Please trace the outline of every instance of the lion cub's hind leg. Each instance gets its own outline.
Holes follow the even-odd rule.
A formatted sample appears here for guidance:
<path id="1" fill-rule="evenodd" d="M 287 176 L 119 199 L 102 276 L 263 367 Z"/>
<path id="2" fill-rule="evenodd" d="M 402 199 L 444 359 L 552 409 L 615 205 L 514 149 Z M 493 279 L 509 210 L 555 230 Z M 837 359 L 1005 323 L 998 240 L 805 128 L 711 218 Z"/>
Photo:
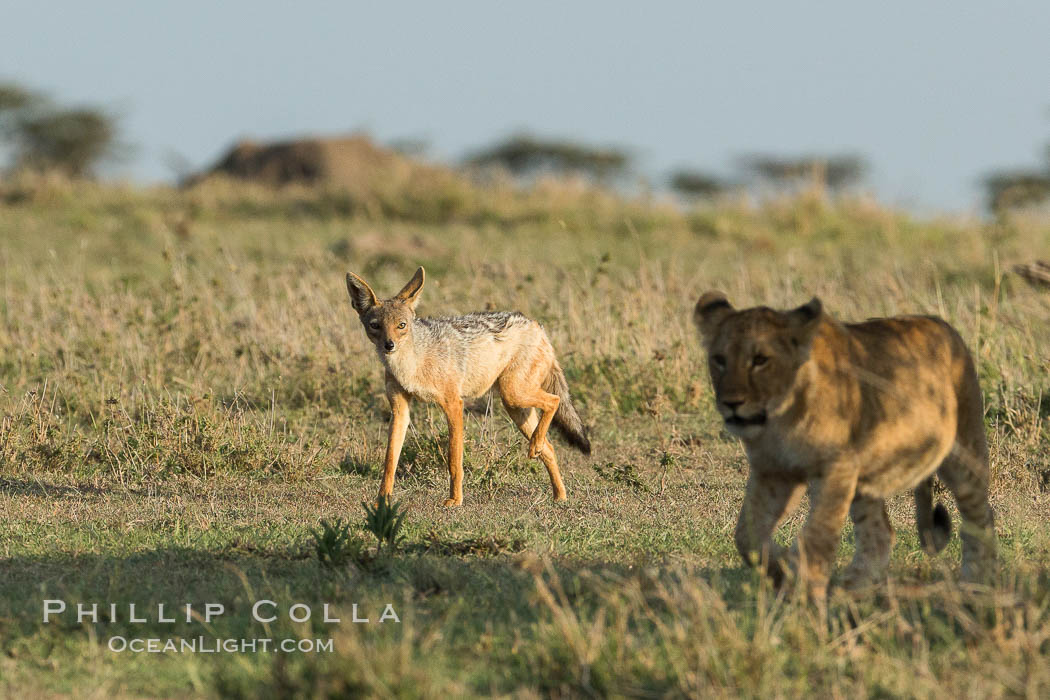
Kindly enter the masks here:
<path id="1" fill-rule="evenodd" d="M 553 501 L 563 501 L 567 499 L 565 487 L 562 481 L 554 450 L 549 440 L 545 438 L 539 456 L 548 472 L 553 492 Z M 504 400 L 504 407 L 525 438 L 531 440 L 539 421 L 536 411 L 531 408 L 521 408 L 510 405 Z"/>
<path id="2" fill-rule="evenodd" d="M 957 446 L 942 463 L 937 474 L 953 493 L 963 522 L 959 532 L 962 542 L 962 564 L 961 577 L 963 581 L 975 583 L 990 583 L 995 572 L 997 556 L 996 537 L 994 529 L 994 515 L 989 502 L 987 462 L 982 462 L 981 455 Z"/>
<path id="3" fill-rule="evenodd" d="M 936 474 L 954 495 L 962 518 L 960 533 L 962 544 L 962 566 L 961 577 L 964 582 L 992 583 L 997 564 L 997 545 L 994 527 L 994 514 L 989 501 L 989 457 L 985 430 L 980 386 L 971 361 L 967 356 L 965 370 L 957 388 L 958 406 L 958 420 L 955 444 L 938 469 Z"/>
<path id="4" fill-rule="evenodd" d="M 895 535 L 889 520 L 884 500 L 856 495 L 850 507 L 850 516 L 854 525 L 855 555 L 844 575 L 844 586 L 848 589 L 856 589 L 877 584 L 885 580 Z"/>

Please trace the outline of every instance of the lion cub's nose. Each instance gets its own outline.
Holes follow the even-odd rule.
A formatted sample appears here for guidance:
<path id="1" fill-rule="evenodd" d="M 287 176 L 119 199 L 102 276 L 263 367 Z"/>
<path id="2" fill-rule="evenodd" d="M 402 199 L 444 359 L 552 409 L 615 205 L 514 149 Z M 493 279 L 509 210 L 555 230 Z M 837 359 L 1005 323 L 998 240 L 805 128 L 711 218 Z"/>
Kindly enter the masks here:
<path id="1" fill-rule="evenodd" d="M 724 406 L 731 410 L 735 412 L 736 409 L 742 405 L 743 405 L 744 401 L 740 400 L 734 401 L 729 401 L 723 400 L 722 402 Z"/>

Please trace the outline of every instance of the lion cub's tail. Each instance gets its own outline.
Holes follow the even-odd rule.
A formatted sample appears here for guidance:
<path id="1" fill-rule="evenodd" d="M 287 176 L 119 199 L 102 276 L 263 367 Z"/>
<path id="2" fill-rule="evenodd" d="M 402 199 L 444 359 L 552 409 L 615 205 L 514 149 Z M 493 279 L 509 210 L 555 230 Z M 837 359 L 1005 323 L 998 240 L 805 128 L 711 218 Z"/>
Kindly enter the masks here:
<path id="1" fill-rule="evenodd" d="M 951 522 L 949 514 L 945 506 L 939 502 L 934 507 L 933 498 L 934 477 L 930 476 L 914 489 L 914 493 L 920 542 L 929 553 L 934 554 L 941 551 L 945 547 L 949 540 L 951 529 Z"/>

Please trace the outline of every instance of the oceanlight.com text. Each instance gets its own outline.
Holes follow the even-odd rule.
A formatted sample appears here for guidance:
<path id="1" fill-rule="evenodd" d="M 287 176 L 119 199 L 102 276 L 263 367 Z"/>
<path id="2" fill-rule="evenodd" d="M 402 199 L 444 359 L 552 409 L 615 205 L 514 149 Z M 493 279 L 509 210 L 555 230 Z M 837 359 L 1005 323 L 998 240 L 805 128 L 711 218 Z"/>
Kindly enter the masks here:
<path id="1" fill-rule="evenodd" d="M 201 636 L 190 638 L 146 638 L 115 636 L 108 639 L 107 645 L 110 651 L 117 653 L 330 653 L 334 651 L 334 641 L 330 639 L 288 638 L 281 639 L 263 638 L 218 638 Z"/>

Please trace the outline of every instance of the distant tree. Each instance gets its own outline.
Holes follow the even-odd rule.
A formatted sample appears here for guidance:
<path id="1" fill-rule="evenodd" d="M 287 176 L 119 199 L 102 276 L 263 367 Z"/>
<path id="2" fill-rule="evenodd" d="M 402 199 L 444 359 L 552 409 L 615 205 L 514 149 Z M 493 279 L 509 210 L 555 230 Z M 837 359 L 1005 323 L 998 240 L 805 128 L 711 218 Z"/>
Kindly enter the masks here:
<path id="1" fill-rule="evenodd" d="M 6 117 L 10 113 L 27 108 L 31 105 L 38 103 L 41 99 L 38 95 L 14 84 L 0 84 L 0 118 Z"/>
<path id="2" fill-rule="evenodd" d="M 768 155 L 753 155 L 745 156 L 740 159 L 740 165 L 745 172 L 758 179 L 765 180 L 776 186 L 785 187 L 796 186 L 807 181 L 821 183 L 833 190 L 845 188 L 862 180 L 866 171 L 865 161 L 860 156 L 849 154 L 841 155 L 809 155 L 797 157 L 783 157 Z"/>
<path id="3" fill-rule="evenodd" d="M 1003 170 L 992 172 L 983 178 L 986 205 L 989 211 L 996 214 L 1012 209 L 1030 206 L 1037 206 L 1050 201 L 1050 144 L 1047 144 L 1045 154 L 1045 160 L 1043 168 Z"/>
<path id="4" fill-rule="evenodd" d="M 526 135 L 516 135 L 475 153 L 467 158 L 467 164 L 475 166 L 502 166 L 515 175 L 523 176 L 549 172 L 586 174 L 601 180 L 626 173 L 631 158 L 624 151 L 610 148 L 598 148 L 562 140 L 545 140 Z"/>
<path id="5" fill-rule="evenodd" d="M 59 170 L 75 177 L 89 176 L 100 161 L 115 154 L 117 147 L 117 129 L 114 117 L 94 108 L 58 108 L 43 96 L 13 84 L 0 84 L 0 138 L 11 153 L 13 167 L 40 170 Z"/>
<path id="6" fill-rule="evenodd" d="M 93 168 L 101 159 L 110 154 L 116 135 L 114 123 L 110 117 L 92 109 L 72 109 L 49 112 L 19 121 L 18 129 L 18 141 L 21 152 L 20 165 L 40 170 L 58 169 L 76 177 L 90 175 Z"/>
<path id="7" fill-rule="evenodd" d="M 999 213 L 1008 210 L 1028 206 L 1038 205 L 1050 199 L 1050 169 L 1046 171 L 1004 171 L 991 174 L 984 179 L 987 208 L 994 213 Z"/>
<path id="8" fill-rule="evenodd" d="M 729 188 L 729 184 L 724 180 L 714 175 L 693 170 L 677 170 L 670 176 L 670 186 L 674 191 L 683 196 L 693 198 L 699 198 L 712 197 L 724 192 Z"/>
<path id="9" fill-rule="evenodd" d="M 1050 145 L 1047 145 L 1045 154 L 1046 160 L 1042 169 L 1021 169 L 993 172 L 983 178 L 983 183 L 986 194 L 986 205 L 990 212 L 998 214 L 1011 209 L 1039 205 L 1050 200 Z"/>

